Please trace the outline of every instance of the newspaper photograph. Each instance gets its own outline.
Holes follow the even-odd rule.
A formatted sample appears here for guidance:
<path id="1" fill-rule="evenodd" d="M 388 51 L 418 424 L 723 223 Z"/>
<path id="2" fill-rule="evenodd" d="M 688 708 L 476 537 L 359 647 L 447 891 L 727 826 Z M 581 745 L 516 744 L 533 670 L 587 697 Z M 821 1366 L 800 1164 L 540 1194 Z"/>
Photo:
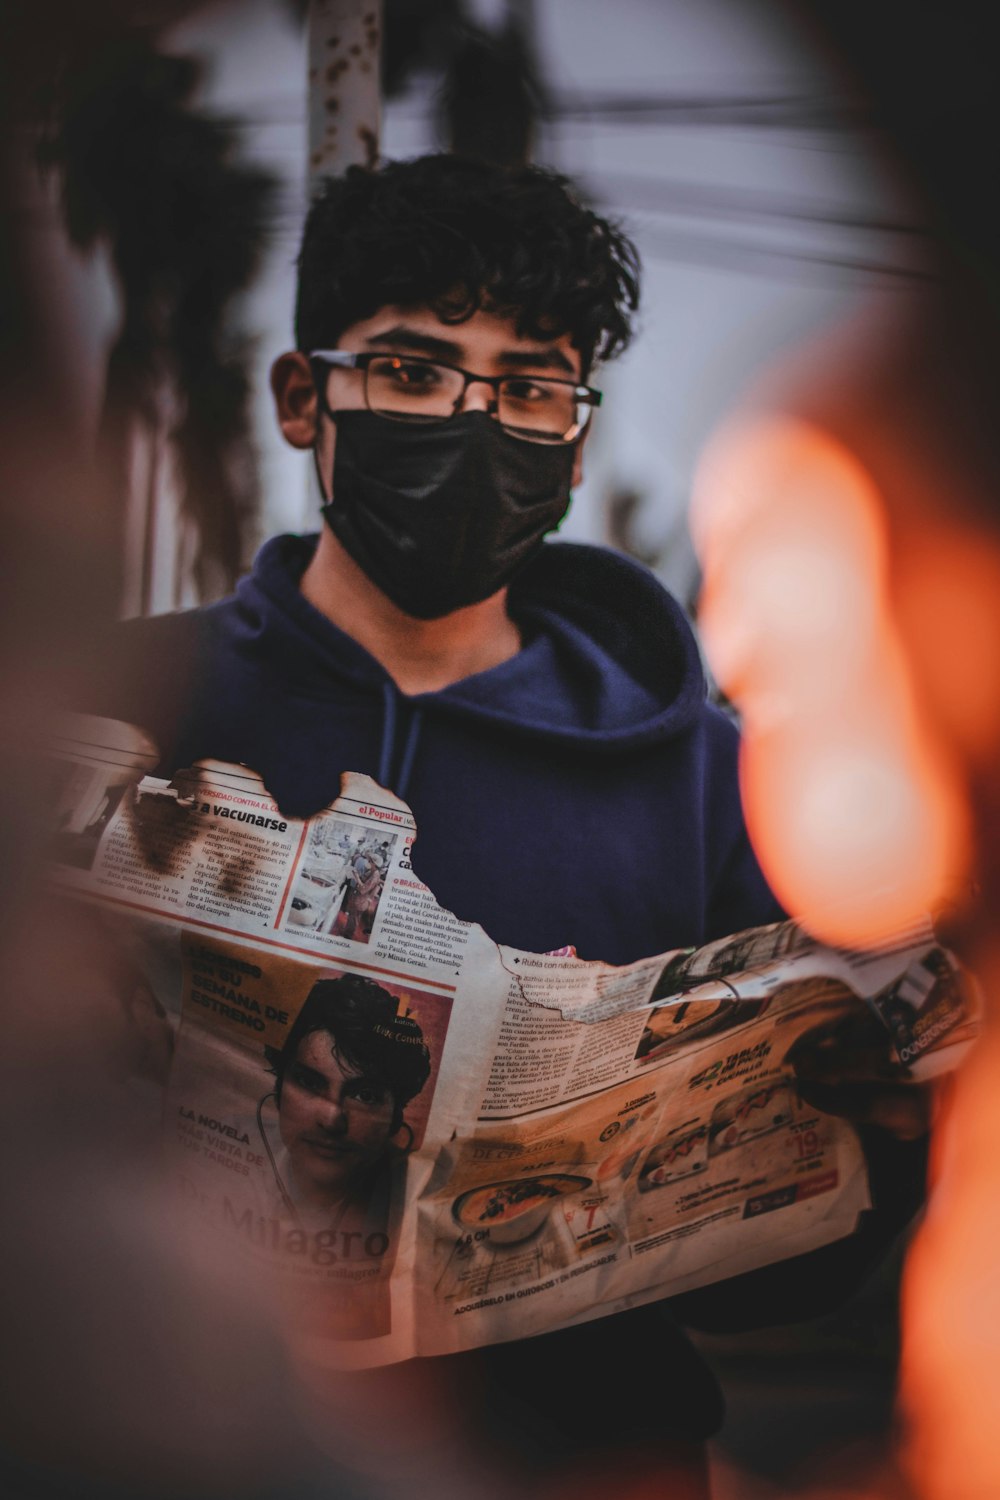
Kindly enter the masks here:
<path id="1" fill-rule="evenodd" d="M 795 1083 L 796 1052 L 851 1020 L 863 1006 L 884 1028 L 885 1046 L 916 1079 L 953 1067 L 976 1030 L 975 989 L 928 926 L 863 954 L 823 947 L 790 921 L 620 967 L 509 948 L 442 908 L 412 868 L 415 821 L 406 804 L 365 776 L 345 774 L 336 803 L 308 821 L 285 818 L 251 769 L 206 760 L 156 777 L 157 749 L 138 728 L 76 717 L 56 747 L 49 783 L 53 882 L 66 897 L 87 904 L 117 943 L 120 997 L 136 1036 L 135 1069 L 159 1093 L 165 1148 L 181 1205 L 203 1231 L 222 1237 L 233 1264 L 272 1271 L 294 1324 L 320 1356 L 344 1365 L 375 1365 L 539 1333 L 684 1291 L 828 1244 L 853 1232 L 870 1201 L 864 1151 L 852 1125 L 806 1104 Z"/>
<path id="2" fill-rule="evenodd" d="M 398 1246 L 407 1154 L 422 1147 L 452 1006 L 450 997 L 337 969 L 314 967 L 286 954 L 254 954 L 214 938 L 182 934 L 182 1020 L 167 1099 L 167 1143 L 176 1156 L 178 1188 L 200 1214 L 231 1236 L 239 1253 L 284 1264 L 321 1296 L 323 1327 L 337 1339 L 371 1339 L 391 1333 L 389 1283 Z"/>

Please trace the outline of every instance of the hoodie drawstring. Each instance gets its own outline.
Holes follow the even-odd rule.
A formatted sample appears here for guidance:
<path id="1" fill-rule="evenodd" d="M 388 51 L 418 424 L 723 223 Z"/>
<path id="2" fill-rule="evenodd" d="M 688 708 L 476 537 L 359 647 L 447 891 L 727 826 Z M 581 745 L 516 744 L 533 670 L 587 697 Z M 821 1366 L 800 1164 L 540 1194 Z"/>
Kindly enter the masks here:
<path id="1" fill-rule="evenodd" d="M 390 783 L 392 755 L 394 744 L 397 712 L 396 707 L 396 694 L 392 683 L 386 682 L 383 687 L 383 695 L 384 717 L 377 779 L 381 786 L 389 787 Z"/>
<path id="2" fill-rule="evenodd" d="M 399 773 L 398 784 L 396 790 L 399 797 L 405 799 L 407 792 L 419 741 L 423 715 L 420 707 L 415 707 L 411 720 L 404 747 Z"/>
<path id="3" fill-rule="evenodd" d="M 396 689 L 390 681 L 383 684 L 383 702 L 384 712 L 377 778 L 380 785 L 392 790 L 402 799 L 406 796 L 419 742 L 423 716 L 420 707 L 414 708 L 403 748 L 397 777 L 393 778 L 392 769 L 397 732 L 398 712 L 398 701 Z"/>

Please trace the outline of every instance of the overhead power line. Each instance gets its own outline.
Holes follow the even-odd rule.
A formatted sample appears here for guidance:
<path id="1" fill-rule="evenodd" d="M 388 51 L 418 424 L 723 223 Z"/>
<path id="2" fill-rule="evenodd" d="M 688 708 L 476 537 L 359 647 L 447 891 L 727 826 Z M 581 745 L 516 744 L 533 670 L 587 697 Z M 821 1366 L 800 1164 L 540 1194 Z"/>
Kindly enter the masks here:
<path id="1" fill-rule="evenodd" d="M 637 209 L 672 215 L 774 220 L 878 233 L 923 236 L 930 232 L 927 226 L 894 218 L 867 214 L 846 206 L 813 202 L 756 189 L 693 182 L 628 172 L 585 173 L 578 178 L 591 193 L 605 203 L 623 202 Z"/>
<path id="2" fill-rule="evenodd" d="M 789 129 L 859 129 L 876 124 L 870 108 L 846 97 L 811 93 L 752 95 L 671 94 L 666 92 L 651 94 L 588 93 L 563 91 L 549 94 L 545 107 L 548 118 L 628 122 L 767 127 Z"/>
<path id="3" fill-rule="evenodd" d="M 785 246 L 777 246 L 713 235 L 666 230 L 647 222 L 636 231 L 640 247 L 646 255 L 658 260 L 746 274 L 779 277 L 786 280 L 797 271 L 813 281 L 817 275 L 833 272 L 845 273 L 852 278 L 878 279 L 899 285 L 940 281 L 941 277 L 933 268 L 902 265 L 880 260 Z"/>

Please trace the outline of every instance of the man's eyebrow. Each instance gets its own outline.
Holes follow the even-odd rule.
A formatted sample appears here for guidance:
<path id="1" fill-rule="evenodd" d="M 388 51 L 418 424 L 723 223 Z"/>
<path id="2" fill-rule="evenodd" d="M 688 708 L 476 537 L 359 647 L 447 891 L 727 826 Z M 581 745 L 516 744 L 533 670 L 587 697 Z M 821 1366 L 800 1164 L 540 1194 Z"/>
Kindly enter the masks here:
<path id="1" fill-rule="evenodd" d="M 448 361 L 458 360 L 462 354 L 462 347 L 457 343 L 418 331 L 405 325 L 398 325 L 369 337 L 364 341 L 370 346 L 383 346 L 395 349 L 400 349 Z"/>
<path id="2" fill-rule="evenodd" d="M 498 363 L 513 368 L 525 368 L 543 370 L 559 370 L 575 378 L 576 372 L 572 364 L 562 351 L 553 346 L 528 351 L 522 350 L 504 351 L 497 356 Z"/>
<path id="3" fill-rule="evenodd" d="M 457 343 L 401 324 L 368 337 L 365 341 L 368 345 L 403 350 L 452 363 L 460 361 L 463 356 L 463 347 Z M 573 365 L 563 352 L 554 346 L 529 350 L 513 349 L 502 351 L 497 357 L 497 363 L 510 369 L 556 370 L 572 377 L 576 375 Z"/>

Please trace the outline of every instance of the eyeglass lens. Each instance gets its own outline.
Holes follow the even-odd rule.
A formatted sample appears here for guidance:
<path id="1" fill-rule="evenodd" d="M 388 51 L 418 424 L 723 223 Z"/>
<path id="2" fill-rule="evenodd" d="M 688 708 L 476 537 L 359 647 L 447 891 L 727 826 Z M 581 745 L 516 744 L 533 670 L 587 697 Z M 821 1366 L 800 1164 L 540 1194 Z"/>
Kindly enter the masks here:
<path id="1" fill-rule="evenodd" d="M 411 421 L 437 421 L 451 417 L 462 397 L 467 383 L 461 371 L 429 362 L 400 360 L 397 355 L 370 360 L 367 369 L 367 402 L 372 412 Z M 574 386 L 527 376 L 505 377 L 497 386 L 497 419 L 509 431 L 537 441 L 563 441 L 575 438 L 590 414 L 590 405 L 576 399 Z"/>

